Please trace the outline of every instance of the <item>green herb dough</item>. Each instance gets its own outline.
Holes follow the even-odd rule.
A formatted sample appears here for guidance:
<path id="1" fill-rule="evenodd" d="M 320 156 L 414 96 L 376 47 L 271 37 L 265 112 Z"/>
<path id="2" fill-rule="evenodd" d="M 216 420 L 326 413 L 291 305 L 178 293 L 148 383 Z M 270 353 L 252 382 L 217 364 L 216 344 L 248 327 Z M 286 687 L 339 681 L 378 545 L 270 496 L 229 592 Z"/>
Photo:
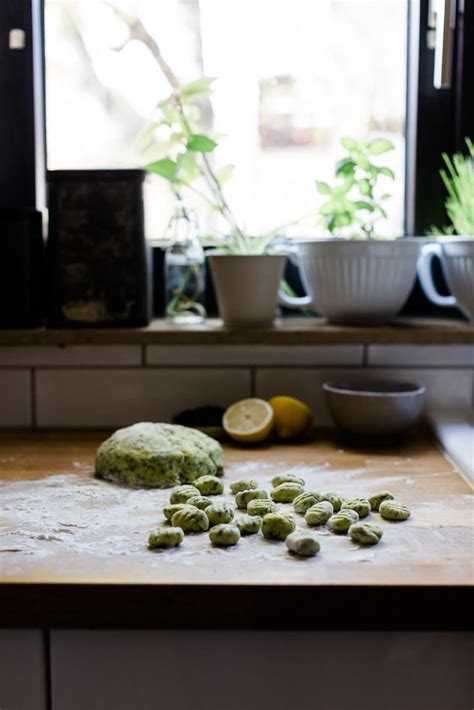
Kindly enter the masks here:
<path id="1" fill-rule="evenodd" d="M 176 512 L 173 516 L 171 521 L 173 527 L 180 527 L 185 533 L 190 532 L 199 532 L 208 530 L 209 526 L 209 521 L 205 512 L 196 508 L 194 509 L 183 509 Z"/>
<path id="2" fill-rule="evenodd" d="M 281 474 L 274 477 L 271 482 L 272 487 L 276 488 L 283 483 L 289 482 L 293 483 L 297 483 L 303 487 L 305 484 L 305 480 L 295 474 L 291 473 Z"/>
<path id="3" fill-rule="evenodd" d="M 118 430 L 98 447 L 96 458 L 96 476 L 133 487 L 166 488 L 183 483 L 189 483 L 204 475 L 222 476 L 224 461 L 222 448 L 218 442 L 201 432 L 184 426 L 161 423 L 142 422 Z"/>
<path id="4" fill-rule="evenodd" d="M 197 507 L 188 503 L 176 503 L 174 504 L 170 504 L 165 506 L 163 510 L 164 515 L 166 519 L 170 521 L 175 513 L 180 510 L 185 509 L 194 509 Z"/>
<path id="5" fill-rule="evenodd" d="M 183 530 L 179 527 L 171 527 L 167 528 L 159 528 L 151 532 L 149 536 L 148 543 L 149 548 L 153 549 L 166 548 L 171 548 L 179 546 L 182 542 L 184 538 Z"/>
<path id="6" fill-rule="evenodd" d="M 315 536 L 308 533 L 296 531 L 288 535 L 286 539 L 286 544 L 289 550 L 294 553 L 301 556 L 314 556 L 320 549 L 320 545 Z"/>
<path id="7" fill-rule="evenodd" d="M 328 501 L 322 501 L 312 506 L 306 511 L 305 520 L 308 525 L 316 527 L 325 524 L 333 514 L 334 510 L 332 504 Z"/>
<path id="8" fill-rule="evenodd" d="M 255 515 L 241 515 L 236 522 L 236 523 L 240 531 L 241 535 L 249 535 L 258 533 L 260 531 L 262 524 L 262 517 Z"/>
<path id="9" fill-rule="evenodd" d="M 214 503 L 206 508 L 205 512 L 209 520 L 210 525 L 216 525 L 224 523 L 230 523 L 234 517 L 234 513 L 232 507 L 227 503 Z"/>
<path id="10" fill-rule="evenodd" d="M 249 490 L 240 491 L 235 495 L 236 504 L 239 509 L 245 509 L 250 501 L 254 499 L 269 499 L 269 496 L 267 492 L 263 490 L 253 489 L 247 489 Z"/>
<path id="11" fill-rule="evenodd" d="M 263 516 L 262 527 L 262 531 L 265 538 L 279 540 L 285 540 L 287 536 L 295 530 L 296 526 L 292 517 L 288 515 L 277 513 L 271 513 Z"/>
<path id="12" fill-rule="evenodd" d="M 250 500 L 247 506 L 247 513 L 250 515 L 263 516 L 267 514 L 272 512 L 276 512 L 277 508 L 276 504 L 270 500 L 260 499 L 254 499 Z"/>
<path id="13" fill-rule="evenodd" d="M 371 511 L 371 507 L 370 503 L 367 499 L 361 498 L 358 498 L 345 501 L 341 506 L 341 510 L 349 509 L 353 510 L 358 513 L 359 518 L 363 518 L 367 516 Z"/>
<path id="14" fill-rule="evenodd" d="M 202 496 L 213 495 L 218 495 L 223 493 L 224 489 L 223 483 L 220 479 L 215 476 L 210 475 L 206 475 L 198 478 L 193 483 L 198 489 Z"/>
<path id="15" fill-rule="evenodd" d="M 240 530 L 236 525 L 224 524 L 220 524 L 211 528 L 209 532 L 209 538 L 213 545 L 225 547 L 236 545 L 240 539 Z"/>
<path id="16" fill-rule="evenodd" d="M 321 499 L 323 501 L 327 501 L 331 503 L 335 512 L 338 512 L 341 508 L 342 504 L 345 502 L 343 497 L 336 493 L 332 492 L 322 494 Z"/>
<path id="17" fill-rule="evenodd" d="M 240 480 L 230 483 L 230 490 L 233 495 L 236 495 L 237 493 L 245 490 L 256 489 L 258 488 L 258 483 L 252 479 L 247 480 Z"/>
<path id="18" fill-rule="evenodd" d="M 185 503 L 191 498 L 199 495 L 199 490 L 192 485 L 185 484 L 177 487 L 171 492 L 169 500 L 171 504 L 181 503 Z"/>
<path id="19" fill-rule="evenodd" d="M 372 523 L 357 522 L 349 527 L 349 535 L 354 542 L 364 545 L 372 545 L 377 544 L 383 535 L 383 530 L 378 526 Z"/>
<path id="20" fill-rule="evenodd" d="M 187 504 L 198 508 L 204 511 L 208 506 L 212 504 L 212 500 L 207 497 L 199 495 L 195 495 L 187 500 Z"/>
<path id="21" fill-rule="evenodd" d="M 346 534 L 350 526 L 358 521 L 359 517 L 357 512 L 351 509 L 341 509 L 339 512 L 334 514 L 329 520 L 329 526 L 332 531 L 338 534 Z"/>
<path id="22" fill-rule="evenodd" d="M 303 514 L 312 506 L 321 501 L 323 497 L 319 493 L 311 491 L 307 491 L 300 494 L 295 497 L 293 501 L 293 505 L 295 512 Z"/>
<path id="23" fill-rule="evenodd" d="M 411 514 L 407 506 L 394 500 L 386 500 L 381 503 L 379 508 L 379 512 L 382 518 L 393 521 L 401 521 L 405 520 L 409 518 Z"/>
<path id="24" fill-rule="evenodd" d="M 381 503 L 386 500 L 393 500 L 394 496 L 388 491 L 378 491 L 368 498 L 371 505 L 371 509 L 374 511 L 378 511 Z"/>
<path id="25" fill-rule="evenodd" d="M 272 490 L 270 495 L 273 501 L 281 503 L 290 503 L 298 496 L 302 493 L 302 485 L 298 483 L 294 482 L 283 482 Z"/>

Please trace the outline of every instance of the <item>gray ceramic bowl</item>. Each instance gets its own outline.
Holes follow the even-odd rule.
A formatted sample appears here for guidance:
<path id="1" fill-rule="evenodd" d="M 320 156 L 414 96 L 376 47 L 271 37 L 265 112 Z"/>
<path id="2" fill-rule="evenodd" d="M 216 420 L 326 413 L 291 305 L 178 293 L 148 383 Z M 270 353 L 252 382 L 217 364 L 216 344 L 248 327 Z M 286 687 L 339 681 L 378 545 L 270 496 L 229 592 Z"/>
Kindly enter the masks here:
<path id="1" fill-rule="evenodd" d="M 337 426 L 342 430 L 350 434 L 369 436 L 390 436 L 402 433 L 414 424 L 419 418 L 423 404 L 425 388 L 414 383 L 383 380 L 354 380 L 329 383 L 323 385 L 330 412 Z"/>

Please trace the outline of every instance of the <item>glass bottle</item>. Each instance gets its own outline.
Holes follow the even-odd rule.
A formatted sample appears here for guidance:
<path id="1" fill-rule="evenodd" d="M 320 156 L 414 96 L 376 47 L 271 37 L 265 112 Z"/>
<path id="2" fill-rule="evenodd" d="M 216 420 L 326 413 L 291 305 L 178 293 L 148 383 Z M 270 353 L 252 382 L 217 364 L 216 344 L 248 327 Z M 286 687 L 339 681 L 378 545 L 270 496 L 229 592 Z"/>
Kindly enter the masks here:
<path id="1" fill-rule="evenodd" d="M 167 234 L 169 245 L 166 249 L 164 263 L 166 315 L 167 320 L 178 325 L 198 324 L 204 322 L 206 316 L 206 312 L 202 302 L 204 296 L 205 282 L 204 252 L 199 239 L 199 231 L 197 218 L 195 212 L 184 206 L 182 200 L 178 198 L 175 212 L 168 225 Z"/>

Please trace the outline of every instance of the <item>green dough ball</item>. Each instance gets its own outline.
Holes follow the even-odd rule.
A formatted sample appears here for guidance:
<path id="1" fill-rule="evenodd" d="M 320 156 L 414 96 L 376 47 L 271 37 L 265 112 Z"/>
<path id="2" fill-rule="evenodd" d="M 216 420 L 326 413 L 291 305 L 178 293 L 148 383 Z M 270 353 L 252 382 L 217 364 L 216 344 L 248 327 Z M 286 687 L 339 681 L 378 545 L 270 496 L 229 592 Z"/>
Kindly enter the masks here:
<path id="1" fill-rule="evenodd" d="M 258 488 L 258 483 L 254 480 L 251 479 L 247 480 L 240 480 L 230 483 L 230 490 L 233 495 L 236 495 L 237 493 L 245 490 L 256 489 Z"/>
<path id="2" fill-rule="evenodd" d="M 205 512 L 196 508 L 191 509 L 183 509 L 176 512 L 172 518 L 172 523 L 173 527 L 180 527 L 185 533 L 190 532 L 199 532 L 208 530 L 209 526 L 209 521 Z"/>
<path id="3" fill-rule="evenodd" d="M 303 492 L 296 496 L 293 501 L 293 505 L 295 512 L 303 514 L 312 506 L 322 500 L 321 496 L 318 492 L 306 491 L 308 492 Z"/>
<path id="4" fill-rule="evenodd" d="M 236 545 L 240 539 L 240 530 L 236 525 L 224 524 L 220 524 L 211 528 L 209 532 L 209 538 L 213 545 L 226 547 Z"/>
<path id="5" fill-rule="evenodd" d="M 222 475 L 224 462 L 222 448 L 217 441 L 199 431 L 184 426 L 162 423 L 141 422 L 118 430 L 102 443 L 96 453 L 96 473 L 98 477 L 134 487 L 147 487 L 166 488 L 193 481 L 203 475 Z"/>
<path id="6" fill-rule="evenodd" d="M 303 479 L 295 474 L 291 473 L 281 474 L 274 477 L 271 482 L 273 488 L 275 488 L 286 482 L 294 483 L 298 483 L 300 486 L 304 487 L 305 483 L 304 479 Z"/>
<path id="7" fill-rule="evenodd" d="M 372 523 L 357 522 L 349 527 L 349 535 L 354 542 L 364 545 L 372 545 L 377 544 L 383 535 L 383 530 L 378 526 Z"/>
<path id="8" fill-rule="evenodd" d="M 241 509 L 245 509 L 250 501 L 254 499 L 269 499 L 269 496 L 267 492 L 263 490 L 253 489 L 247 489 L 249 490 L 240 491 L 236 494 L 235 498 L 237 507 Z"/>
<path id="9" fill-rule="evenodd" d="M 168 528 L 160 528 L 151 532 L 148 541 L 148 545 L 150 549 L 165 548 L 171 548 L 179 546 L 182 542 L 184 538 L 183 530 L 179 527 L 170 527 Z"/>
<path id="10" fill-rule="evenodd" d="M 194 509 L 197 507 L 188 503 L 178 503 L 176 504 L 170 504 L 165 506 L 163 510 L 164 515 L 167 520 L 170 521 L 175 513 L 180 510 L 188 508 L 189 509 Z"/>
<path id="11" fill-rule="evenodd" d="M 327 501 L 331 503 L 335 512 L 338 512 L 341 508 L 343 502 L 345 502 L 343 497 L 336 493 L 330 492 L 321 495 L 321 501 Z"/>
<path id="12" fill-rule="evenodd" d="M 289 550 L 297 555 L 306 556 L 314 556 L 320 549 L 320 545 L 315 536 L 304 532 L 293 532 L 286 537 L 286 544 Z"/>
<path id="13" fill-rule="evenodd" d="M 381 503 L 386 500 L 393 500 L 394 496 L 388 491 L 378 491 L 369 497 L 369 501 L 371 505 L 371 509 L 374 511 L 378 511 Z"/>
<path id="14" fill-rule="evenodd" d="M 272 499 L 276 502 L 283 503 L 290 503 L 298 496 L 302 493 L 302 485 L 298 483 L 292 482 L 283 482 L 272 490 L 270 495 Z"/>
<path id="15" fill-rule="evenodd" d="M 226 503 L 215 503 L 207 507 L 205 512 L 209 520 L 210 525 L 216 525 L 224 523 L 228 523 L 232 521 L 234 514 L 232 507 Z"/>
<path id="16" fill-rule="evenodd" d="M 271 513 L 263 516 L 262 527 L 262 531 L 265 538 L 279 540 L 285 540 L 287 536 L 295 530 L 296 526 L 294 521 L 291 516 L 285 514 L 275 513 Z"/>
<path id="17" fill-rule="evenodd" d="M 171 504 L 180 503 L 185 503 L 192 497 L 200 494 L 198 489 L 192 485 L 182 485 L 175 488 L 172 492 L 169 500 Z"/>
<path id="18" fill-rule="evenodd" d="M 208 506 L 212 504 L 212 500 L 207 497 L 199 495 L 195 495 L 187 500 L 187 504 L 193 506 L 202 510 L 205 510 Z"/>
<path id="19" fill-rule="evenodd" d="M 223 493 L 224 487 L 222 482 L 219 478 L 210 475 L 206 475 L 198 478 L 194 482 L 194 484 L 199 491 L 201 495 L 205 496 L 208 495 L 218 495 Z"/>
<path id="20" fill-rule="evenodd" d="M 350 526 L 358 521 L 359 519 L 358 513 L 352 509 L 341 509 L 339 512 L 334 514 L 329 520 L 329 526 L 332 531 L 339 534 L 346 534 Z"/>
<path id="21" fill-rule="evenodd" d="M 334 510 L 332 504 L 328 501 L 322 501 L 310 507 L 305 514 L 305 520 L 309 526 L 319 526 L 325 524 L 333 514 Z"/>
<path id="22" fill-rule="evenodd" d="M 365 518 L 371 511 L 371 507 L 370 503 L 367 499 L 361 498 L 355 498 L 357 499 L 345 500 L 341 506 L 341 510 L 348 509 L 353 510 L 358 513 L 359 518 Z"/>
<path id="23" fill-rule="evenodd" d="M 382 518 L 393 521 L 400 521 L 408 519 L 410 516 L 410 511 L 405 505 L 394 500 L 386 500 L 381 503 L 379 508 L 379 512 Z"/>
<path id="24" fill-rule="evenodd" d="M 255 515 L 241 515 L 236 523 L 240 531 L 241 535 L 249 535 L 258 533 L 260 531 L 262 524 L 262 517 Z"/>
<path id="25" fill-rule="evenodd" d="M 260 499 L 254 499 L 248 502 L 247 509 L 247 513 L 250 515 L 263 516 L 267 514 L 272 512 L 276 512 L 277 508 L 276 504 L 270 500 Z"/>

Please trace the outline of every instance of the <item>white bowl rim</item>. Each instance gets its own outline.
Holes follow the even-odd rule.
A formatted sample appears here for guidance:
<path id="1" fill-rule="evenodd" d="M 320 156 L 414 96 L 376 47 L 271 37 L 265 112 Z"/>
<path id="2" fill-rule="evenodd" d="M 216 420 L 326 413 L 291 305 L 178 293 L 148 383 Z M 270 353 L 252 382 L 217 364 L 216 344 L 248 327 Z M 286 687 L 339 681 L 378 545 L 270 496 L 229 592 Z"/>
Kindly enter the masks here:
<path id="1" fill-rule="evenodd" d="M 413 382 L 388 380 L 361 380 L 352 382 L 346 381 L 339 381 L 325 382 L 322 386 L 324 391 L 333 394 L 341 394 L 345 396 L 362 397 L 375 397 L 388 398 L 411 397 L 422 395 L 426 392 L 426 387 Z M 376 391 L 377 384 L 402 388 L 407 388 L 391 391 Z M 374 389 L 366 389 L 356 390 L 357 386 L 364 387 L 374 387 Z"/>

